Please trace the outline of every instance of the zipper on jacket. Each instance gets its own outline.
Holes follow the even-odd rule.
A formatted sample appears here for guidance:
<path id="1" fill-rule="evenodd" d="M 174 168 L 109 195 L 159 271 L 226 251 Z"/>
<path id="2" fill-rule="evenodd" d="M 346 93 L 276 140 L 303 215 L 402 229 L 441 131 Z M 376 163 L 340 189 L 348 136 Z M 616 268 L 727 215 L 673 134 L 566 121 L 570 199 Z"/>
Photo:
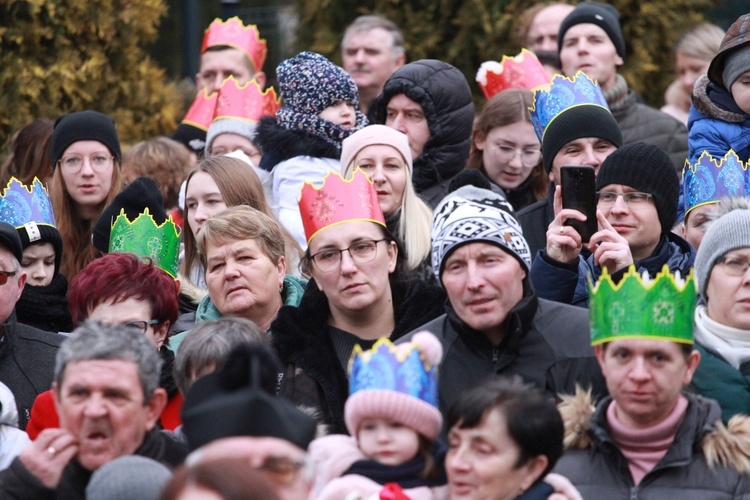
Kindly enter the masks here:
<path id="1" fill-rule="evenodd" d="M 492 351 L 492 361 L 493 365 L 496 365 L 498 363 L 499 359 L 499 349 L 495 348 Z"/>

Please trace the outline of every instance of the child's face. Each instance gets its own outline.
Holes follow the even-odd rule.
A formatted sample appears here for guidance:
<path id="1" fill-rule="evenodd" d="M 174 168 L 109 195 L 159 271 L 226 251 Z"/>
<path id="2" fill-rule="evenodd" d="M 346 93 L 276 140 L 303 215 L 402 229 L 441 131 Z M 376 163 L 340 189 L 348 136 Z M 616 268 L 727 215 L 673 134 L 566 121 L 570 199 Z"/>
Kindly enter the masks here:
<path id="1" fill-rule="evenodd" d="M 730 90 L 733 98 L 737 104 L 745 113 L 750 114 L 750 71 L 746 71 L 733 83 Z"/>
<path id="2" fill-rule="evenodd" d="M 50 284 L 54 276 L 55 258 L 56 254 L 52 243 L 46 242 L 29 245 L 23 252 L 23 259 L 21 263 L 21 267 L 27 274 L 27 284 L 33 286 L 46 286 Z"/>
<path id="3" fill-rule="evenodd" d="M 378 418 L 363 420 L 359 428 L 358 437 L 359 447 L 363 454 L 373 460 L 385 465 L 400 465 L 409 461 L 417 455 L 419 448 L 419 436 L 415 431 L 397 422 Z"/>
<path id="4" fill-rule="evenodd" d="M 356 117 L 354 105 L 346 101 L 340 100 L 334 104 L 326 108 L 320 112 L 319 117 L 338 125 L 346 129 L 350 129 L 356 124 Z"/>

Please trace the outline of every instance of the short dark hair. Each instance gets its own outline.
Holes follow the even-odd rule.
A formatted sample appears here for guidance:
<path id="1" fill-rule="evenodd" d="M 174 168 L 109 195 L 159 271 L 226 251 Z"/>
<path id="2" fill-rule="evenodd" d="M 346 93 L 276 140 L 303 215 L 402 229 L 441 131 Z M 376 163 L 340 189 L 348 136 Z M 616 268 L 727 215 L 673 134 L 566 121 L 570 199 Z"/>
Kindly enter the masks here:
<path id="1" fill-rule="evenodd" d="M 534 457 L 542 455 L 546 456 L 548 461 L 546 468 L 540 477 L 546 475 L 554 466 L 563 453 L 563 444 L 564 428 L 562 418 L 552 400 L 532 385 L 525 383 L 518 377 L 493 377 L 463 394 L 450 409 L 448 413 L 448 429 L 456 426 L 461 429 L 477 427 L 486 419 L 490 412 L 497 410 L 501 411 L 505 417 L 508 435 L 521 449 L 515 468 L 521 467 Z"/>

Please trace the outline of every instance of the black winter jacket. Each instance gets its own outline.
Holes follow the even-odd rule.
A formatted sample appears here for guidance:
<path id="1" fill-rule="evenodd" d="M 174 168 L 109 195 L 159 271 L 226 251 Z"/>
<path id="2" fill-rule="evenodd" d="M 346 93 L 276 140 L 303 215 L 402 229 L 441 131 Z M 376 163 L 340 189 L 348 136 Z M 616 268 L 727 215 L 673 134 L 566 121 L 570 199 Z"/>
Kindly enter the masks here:
<path id="1" fill-rule="evenodd" d="M 474 116 L 474 106 L 470 88 L 464 76 L 458 69 L 447 63 L 436 60 L 420 60 L 401 67 L 388 79 L 375 105 L 374 115 L 377 124 L 385 124 L 388 103 L 396 94 L 403 94 L 421 106 L 430 129 L 430 137 L 419 157 L 414 159 L 412 181 L 416 191 L 424 201 L 434 209 L 440 201 L 449 191 L 448 187 L 451 179 L 464 168 L 469 154 Z"/>

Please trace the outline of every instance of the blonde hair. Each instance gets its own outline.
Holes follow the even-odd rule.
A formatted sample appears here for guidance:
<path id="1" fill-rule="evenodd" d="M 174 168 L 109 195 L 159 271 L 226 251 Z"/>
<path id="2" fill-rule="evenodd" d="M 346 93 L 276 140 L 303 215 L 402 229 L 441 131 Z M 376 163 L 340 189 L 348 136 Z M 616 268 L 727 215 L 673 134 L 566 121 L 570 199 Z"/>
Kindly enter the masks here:
<path id="1" fill-rule="evenodd" d="M 405 186 L 400 208 L 398 223 L 395 236 L 402 246 L 405 254 L 405 262 L 407 270 L 415 270 L 430 255 L 431 245 L 432 210 L 417 196 L 412 183 L 412 165 L 407 164 L 405 169 L 406 175 Z M 343 176 L 348 179 L 352 176 L 355 165 L 355 158 L 365 147 L 375 144 L 382 144 L 382 142 L 375 139 L 371 143 L 363 145 L 352 157 L 352 161 L 344 167 Z"/>
<path id="2" fill-rule="evenodd" d="M 121 168 L 118 160 L 114 157 L 110 189 L 106 197 L 97 207 L 97 214 L 90 220 L 84 220 L 79 217 L 76 208 L 77 203 L 73 200 L 66 188 L 60 167 L 54 169 L 50 190 L 50 197 L 58 229 L 61 235 L 63 246 L 63 252 L 60 271 L 70 282 L 86 265 L 99 256 L 99 252 L 92 244 L 93 227 L 102 211 L 112 202 L 121 189 L 122 181 Z"/>
<path id="3" fill-rule="evenodd" d="M 706 61 L 711 61 L 719 50 L 725 33 L 720 27 L 709 23 L 702 23 L 689 30 L 680 36 L 674 47 L 674 53 L 678 52 L 690 57 Z"/>
<path id="4" fill-rule="evenodd" d="M 196 173 L 201 172 L 208 174 L 215 182 L 227 207 L 245 205 L 255 209 L 278 222 L 267 203 L 261 182 L 251 167 L 241 160 L 225 156 L 213 156 L 201 160 L 192 170 L 186 179 L 186 192 L 192 178 Z M 190 276 L 199 259 L 198 249 L 192 231 L 189 227 L 189 209 L 186 204 L 184 211 L 185 228 L 183 232 L 184 256 L 181 272 L 185 277 Z M 302 249 L 286 229 L 280 226 L 285 248 L 285 256 L 288 268 L 300 260 L 303 254 Z"/>

